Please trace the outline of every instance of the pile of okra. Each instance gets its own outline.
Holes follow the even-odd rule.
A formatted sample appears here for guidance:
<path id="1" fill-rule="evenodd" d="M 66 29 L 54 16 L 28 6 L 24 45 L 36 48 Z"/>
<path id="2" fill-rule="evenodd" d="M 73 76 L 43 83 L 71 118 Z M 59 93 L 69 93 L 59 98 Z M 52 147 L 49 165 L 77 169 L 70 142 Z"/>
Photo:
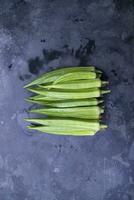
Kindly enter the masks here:
<path id="1" fill-rule="evenodd" d="M 24 87 L 30 91 L 35 94 L 26 100 L 27 101 L 42 106 L 36 109 L 30 110 L 31 113 L 37 113 L 39 118 L 30 118 L 24 119 L 32 124 L 26 127 L 30 129 L 36 130 L 45 133 L 63 135 L 84 136 L 93 135 L 99 131 L 108 127 L 101 122 L 101 117 L 104 112 L 104 102 L 103 98 L 104 94 L 109 93 L 110 90 L 103 89 L 107 86 L 108 82 L 102 80 L 102 71 L 98 70 L 93 66 L 85 67 L 68 67 L 54 70 L 50 72 L 44 74 Z"/>

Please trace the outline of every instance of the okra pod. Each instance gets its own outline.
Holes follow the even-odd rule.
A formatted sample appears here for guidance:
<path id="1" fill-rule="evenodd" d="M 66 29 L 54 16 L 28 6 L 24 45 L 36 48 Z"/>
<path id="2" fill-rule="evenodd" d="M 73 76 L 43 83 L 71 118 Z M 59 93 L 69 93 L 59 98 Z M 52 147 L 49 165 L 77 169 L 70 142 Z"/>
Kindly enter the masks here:
<path id="1" fill-rule="evenodd" d="M 84 99 L 80 100 L 82 99 L 78 100 L 80 99 L 76 100 L 64 100 L 50 101 L 52 102 L 43 100 L 39 100 L 25 99 L 29 102 L 38 104 L 43 105 L 49 106 L 52 107 L 76 107 L 91 106 L 98 105 L 98 104 L 103 102 L 103 100 L 99 100 L 95 98 L 91 99 L 93 98 L 89 99 Z"/>
<path id="2" fill-rule="evenodd" d="M 33 88 L 35 89 L 28 88 L 29 91 L 36 93 L 43 96 L 48 97 L 48 100 L 50 96 L 50 98 L 67 99 L 77 99 L 94 98 L 99 97 L 103 94 L 109 93 L 111 91 L 109 90 L 102 90 L 99 88 L 93 88 L 84 90 L 76 91 L 66 91 L 52 90 L 48 90 L 37 88 Z"/>
<path id="3" fill-rule="evenodd" d="M 97 79 L 82 80 L 74 81 L 66 82 L 57 84 L 53 84 L 55 83 L 48 85 L 39 85 L 40 88 L 45 88 L 49 89 L 53 88 L 62 89 L 69 89 L 74 90 L 93 88 L 98 87 L 102 87 L 106 85 L 107 84 L 109 83 L 105 81 L 101 81 L 99 78 Z"/>
<path id="4" fill-rule="evenodd" d="M 56 80 L 61 76 L 67 73 L 76 72 L 85 72 L 83 71 L 88 72 L 93 71 L 93 72 L 95 71 L 95 67 L 93 66 L 89 66 L 85 67 L 69 67 L 57 69 L 50 72 L 46 73 L 42 75 L 38 78 L 34 80 L 30 83 L 24 86 L 24 88 L 25 88 L 35 85 L 41 84 L 48 83 L 52 82 Z"/>
<path id="5" fill-rule="evenodd" d="M 62 129 L 58 127 L 46 126 L 26 126 L 30 129 L 35 130 L 45 133 L 55 134 L 58 135 L 63 135 L 78 136 L 86 136 L 93 135 L 97 132 L 93 130 L 87 130 L 83 129 L 83 130 L 76 129 L 72 129 L 62 128 Z"/>
<path id="6" fill-rule="evenodd" d="M 69 81 L 78 80 L 91 79 L 95 79 L 97 76 L 98 75 L 94 72 L 74 72 L 66 74 L 65 74 L 61 76 L 57 79 L 55 80 L 53 84 L 61 83 Z"/>
<path id="7" fill-rule="evenodd" d="M 96 131 L 100 130 L 100 124 L 99 120 L 82 120 L 66 118 L 52 118 L 38 119 L 34 119 L 30 118 L 32 119 L 24 119 L 28 122 L 35 123 L 39 125 L 53 126 L 58 127 L 56 126 L 63 128 L 65 128 L 66 126 L 67 129 L 71 128 L 78 129 L 96 130 Z"/>
<path id="8" fill-rule="evenodd" d="M 34 109 L 29 112 L 41 114 L 44 114 L 49 116 L 66 117 L 72 117 L 86 119 L 98 119 L 100 118 L 100 114 L 104 112 L 104 109 L 99 107 L 100 106 L 92 106 L 90 107 L 81 107 L 65 108 L 50 108 L 38 109 Z"/>
<path id="9" fill-rule="evenodd" d="M 59 135 L 63 135 L 78 136 L 87 136 L 96 134 L 97 131 L 95 130 L 90 130 L 90 127 L 89 130 L 83 129 L 79 130 L 81 129 L 71 129 L 70 126 L 68 130 L 66 126 L 65 128 L 50 126 L 26 126 L 30 129 L 37 130 L 44 133 L 47 133 Z M 105 125 L 100 125 L 100 130 L 103 129 L 107 128 L 107 126 Z"/>

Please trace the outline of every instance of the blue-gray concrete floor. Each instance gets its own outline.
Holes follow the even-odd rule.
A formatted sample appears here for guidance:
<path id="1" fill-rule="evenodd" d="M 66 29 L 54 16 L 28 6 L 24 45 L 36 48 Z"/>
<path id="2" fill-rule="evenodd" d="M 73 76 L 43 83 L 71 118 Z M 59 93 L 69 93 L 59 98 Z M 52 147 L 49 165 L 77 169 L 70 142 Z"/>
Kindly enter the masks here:
<path id="1" fill-rule="evenodd" d="M 133 0 L 23 0 L 0 0 L 0 200 L 134 200 L 134 78 L 133 53 L 134 48 L 133 21 L 134 13 Z M 23 89 L 23 85 L 29 82 L 44 72 L 63 66 L 75 66 L 79 65 L 94 65 L 103 70 L 110 81 L 111 94 L 105 98 L 106 106 L 105 121 L 108 123 L 109 127 L 106 131 L 98 133 L 92 137 L 73 137 L 53 136 L 46 134 L 42 135 L 37 133 L 32 134 L 25 128 L 26 124 L 22 119 L 28 116 L 28 111 L 32 106 L 23 100 L 31 94 Z"/>

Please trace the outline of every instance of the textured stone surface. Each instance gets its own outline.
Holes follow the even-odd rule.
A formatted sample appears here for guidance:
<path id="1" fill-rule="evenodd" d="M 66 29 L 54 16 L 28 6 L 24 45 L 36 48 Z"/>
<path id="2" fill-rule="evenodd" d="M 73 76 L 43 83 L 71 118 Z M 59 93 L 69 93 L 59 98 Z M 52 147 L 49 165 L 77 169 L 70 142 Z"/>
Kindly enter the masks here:
<path id="1" fill-rule="evenodd" d="M 134 87 L 133 44 L 134 46 L 133 13 L 134 13 L 133 0 L 63 0 L 0 0 L 0 200 L 134 200 L 134 94 L 133 96 Z M 35 134 L 26 130 L 26 124 L 22 119 L 28 116 L 28 111 L 32 106 L 23 100 L 30 95 L 27 91 L 23 89 L 23 85 L 35 78 L 42 73 L 56 68 L 62 66 L 74 66 L 77 65 L 94 65 L 103 70 L 110 81 L 111 94 L 106 97 L 106 110 L 105 119 L 110 127 L 104 132 L 98 133 L 92 137 L 85 137 L 77 138 Z"/>

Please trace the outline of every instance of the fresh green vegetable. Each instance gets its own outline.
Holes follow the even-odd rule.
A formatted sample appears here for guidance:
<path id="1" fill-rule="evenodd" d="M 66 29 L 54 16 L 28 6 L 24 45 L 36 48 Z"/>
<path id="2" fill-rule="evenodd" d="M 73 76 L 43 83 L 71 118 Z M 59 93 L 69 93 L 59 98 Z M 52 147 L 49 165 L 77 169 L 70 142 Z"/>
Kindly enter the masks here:
<path id="1" fill-rule="evenodd" d="M 99 107 L 100 106 L 92 106 L 90 107 L 81 107 L 65 108 L 50 108 L 38 109 L 34 109 L 29 112 L 41 114 L 44 114 L 50 116 L 67 117 L 71 117 L 87 119 L 98 119 L 100 118 L 100 114 L 104 112 L 104 109 Z"/>
<path id="2" fill-rule="evenodd" d="M 109 93 L 111 91 L 109 90 L 100 90 L 100 88 L 94 88 L 83 90 L 77 91 L 71 92 L 73 91 L 62 91 L 62 92 L 58 90 L 47 90 L 39 88 L 32 88 L 34 89 L 28 88 L 29 91 L 33 92 L 46 97 L 62 99 L 77 99 L 94 98 L 99 97 L 103 94 Z"/>
<path id="3" fill-rule="evenodd" d="M 83 136 L 93 135 L 99 130 L 101 130 L 107 128 L 107 126 L 105 125 L 103 125 L 96 121 L 82 121 L 72 120 L 68 119 L 62 120 L 62 126 L 61 123 L 61 119 L 27 119 L 27 121 L 38 124 L 38 126 L 34 125 L 30 126 L 28 126 L 28 128 L 36 130 L 47 133 L 63 135 Z"/>
<path id="4" fill-rule="evenodd" d="M 86 80 L 93 79 L 97 78 L 97 74 L 94 72 L 79 72 L 75 73 L 77 72 L 71 72 L 73 73 L 69 73 L 61 76 L 59 78 L 55 80 L 53 84 L 54 84 L 70 81 L 77 80 L 81 80 L 88 79 Z"/>
<path id="5" fill-rule="evenodd" d="M 27 121 L 33 123 L 40 124 L 38 125 L 52 126 L 64 128 L 71 129 L 69 128 L 76 129 L 81 129 L 92 130 L 96 130 L 96 131 L 100 130 L 100 125 L 101 127 L 99 120 L 83 120 L 66 118 L 52 118 L 38 119 L 34 119 L 30 118 L 32 119 L 24 119 Z"/>
<path id="6" fill-rule="evenodd" d="M 30 83 L 23 87 L 25 88 L 35 85 L 40 84 L 49 83 L 54 81 L 61 76 L 67 73 L 76 72 L 76 73 L 79 72 L 91 72 L 89 71 L 93 72 L 92 71 L 94 72 L 95 71 L 95 67 L 93 66 L 88 66 L 90 67 L 86 66 L 88 67 L 68 67 L 54 70 L 50 72 L 44 74 Z"/>
<path id="7" fill-rule="evenodd" d="M 95 98 L 91 99 L 93 98 L 89 99 L 82 99 L 78 100 L 80 99 L 76 100 L 64 100 L 50 101 L 52 102 L 43 100 L 37 100 L 27 99 L 28 102 L 34 103 L 42 105 L 44 105 L 52 107 L 78 107 L 89 106 L 98 105 L 98 104 L 103 102 L 103 100 L 99 100 Z"/>
<path id="8" fill-rule="evenodd" d="M 93 135 L 97 132 L 93 130 L 88 130 L 82 129 L 84 130 L 79 129 L 75 129 L 75 130 L 70 128 L 68 129 L 59 127 L 47 126 L 26 126 L 30 129 L 31 129 L 46 133 L 54 134 L 63 135 L 67 135 L 80 136 L 84 136 Z"/>
<path id="9" fill-rule="evenodd" d="M 109 83 L 102 80 L 102 72 L 92 66 L 90 67 L 74 67 L 58 69 L 48 73 L 44 74 L 32 82 L 25 86 L 31 92 L 35 93 L 35 95 L 27 99 L 28 102 L 35 103 L 43 106 L 29 111 L 32 113 L 42 115 L 41 118 L 37 118 L 25 119 L 28 123 L 32 123 L 27 127 L 30 129 L 39 131 L 44 133 L 48 133 L 62 135 L 85 136 L 94 135 L 99 131 L 108 127 L 100 123 L 101 116 L 104 112 L 104 107 L 99 104 L 103 102 L 103 99 L 99 100 L 98 97 L 103 97 L 103 95 L 110 92 L 109 90 L 101 88 L 104 87 Z"/>
<path id="10" fill-rule="evenodd" d="M 106 85 L 107 84 L 109 83 L 105 81 L 101 81 L 99 78 L 97 79 L 81 80 L 71 81 L 58 84 L 56 83 L 55 85 L 55 83 L 47 85 L 39 85 L 40 88 L 45 88 L 49 89 L 53 88 L 64 89 L 69 89 L 73 90 L 86 89 L 93 88 L 102 87 Z"/>

